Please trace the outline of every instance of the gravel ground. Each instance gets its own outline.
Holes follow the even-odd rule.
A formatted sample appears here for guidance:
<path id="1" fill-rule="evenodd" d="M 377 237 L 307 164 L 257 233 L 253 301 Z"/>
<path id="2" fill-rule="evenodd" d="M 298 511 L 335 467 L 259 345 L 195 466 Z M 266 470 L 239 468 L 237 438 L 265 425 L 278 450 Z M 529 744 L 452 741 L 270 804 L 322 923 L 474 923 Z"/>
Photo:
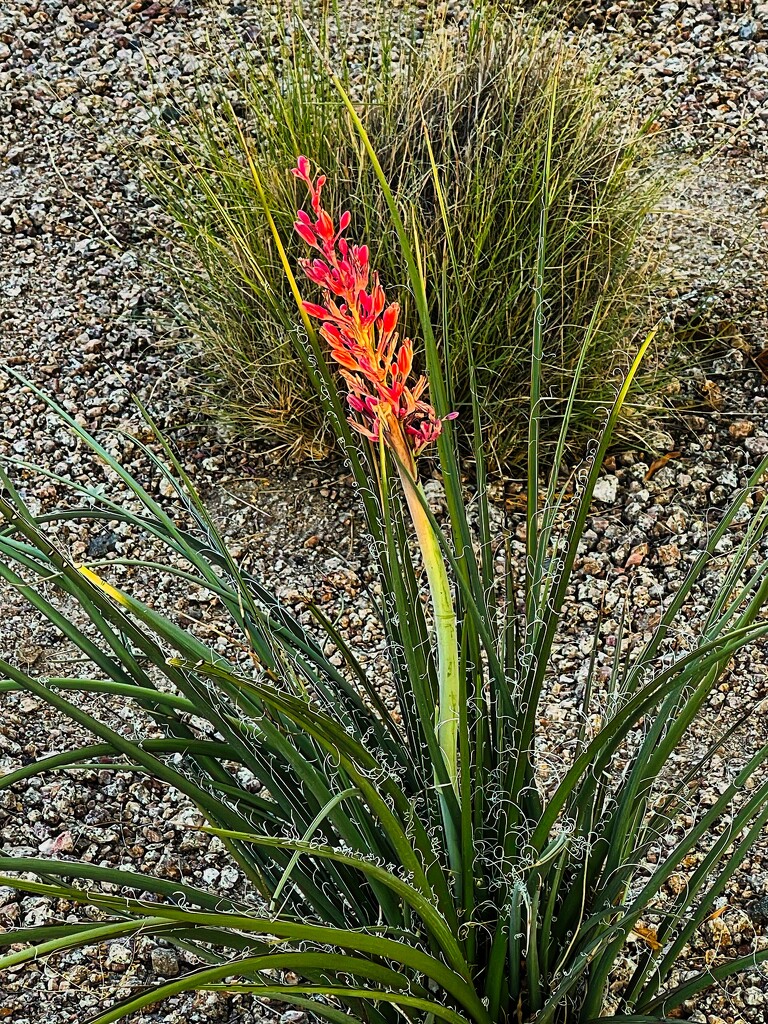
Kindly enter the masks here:
<path id="1" fill-rule="evenodd" d="M 676 150 L 721 147 L 731 153 L 768 150 L 768 5 L 761 0 L 596 0 L 579 0 L 570 6 L 572 25 L 594 32 L 602 49 L 607 47 L 611 64 L 625 79 L 643 87 L 642 107 L 649 113 L 655 113 L 662 125 L 672 133 Z"/>
<path id="2" fill-rule="evenodd" d="M 145 267 L 156 242 L 149 209 L 124 154 L 115 154 L 115 139 L 141 139 L 148 119 L 144 103 L 160 104 L 171 90 L 191 91 L 206 33 L 212 26 L 239 33 L 258 23 L 258 9 L 242 3 L 222 12 L 208 5 L 15 0 L 0 16 L 0 356 L 47 390 L 91 428 L 140 430 L 130 394 L 137 393 L 175 440 L 243 558 L 257 565 L 286 602 L 298 605 L 308 593 L 346 615 L 346 627 L 374 658 L 382 642 L 369 625 L 363 587 L 369 571 L 348 483 L 333 467 L 275 471 L 266 457 L 188 422 L 179 349 L 162 313 L 168 295 Z M 696 314 L 695 342 L 723 339 L 705 368 L 686 371 L 679 385 L 700 410 L 667 426 L 669 450 L 682 453 L 647 479 L 649 465 L 630 453 L 607 465 L 578 571 L 576 610 L 565 626 L 556 683 L 542 711 L 553 733 L 567 740 L 569 715 L 600 603 L 632 595 L 632 632 L 641 636 L 701 542 L 708 525 L 768 447 L 768 391 L 752 360 L 768 342 L 766 295 L 768 216 L 764 154 L 768 132 L 768 4 L 739 1 L 581 4 L 573 21 L 590 32 L 585 44 L 604 54 L 665 132 L 664 161 L 687 172 L 668 205 L 677 212 L 659 227 L 672 238 L 666 259 L 669 315 L 688 328 Z M 135 866 L 233 892 L 240 883 L 217 843 L 188 830 L 189 809 L 172 794 L 144 782 L 96 771 L 76 779 L 54 777 L 0 799 L 0 822 L 5 847 L 35 855 L 40 851 Z M 18 1024 L 68 1024 L 145 980 L 172 976 L 187 966 L 184 955 L 142 939 L 27 966 L 0 981 L 0 1013 Z M 69 442 L 31 392 L 0 375 L 0 453 L 45 464 L 82 479 L 103 479 L 82 447 Z M 692 799 L 705 804 L 745 751 L 767 739 L 768 668 L 761 654 L 734 666 L 693 738 L 700 745 L 729 715 L 757 709 L 737 747 L 726 750 Z M 728 890 L 728 908 L 691 952 L 691 966 L 711 948 L 749 950 L 767 924 L 756 907 L 768 894 L 768 842 L 760 843 Z M 27 696 L 0 693 L 0 771 L 79 741 L 78 731 Z M 0 648 L 41 673 L 59 669 L 69 657 L 52 633 L 30 618 L 16 594 L 1 595 Z M 722 986 L 691 1008 L 689 1017 L 707 1024 L 766 1024 L 766 975 L 755 972 Z M 134 1018 L 137 1022 L 296 1020 L 281 1007 L 253 1007 L 236 997 L 204 996 L 180 999 Z M 9 924 L 42 922 L 69 909 L 0 889 L 0 921 Z M 75 554 L 132 553 L 133 537 L 109 530 L 91 536 L 74 530 L 67 540 Z M 497 493 L 499 512 L 517 529 L 519 484 L 509 480 Z M 181 598 L 173 589 L 136 580 L 139 593 L 168 608 Z M 57 504 L 57 487 L 28 479 L 25 492 L 43 508 Z M 215 610 L 190 606 L 182 594 L 179 611 L 215 626 Z M 139 451 L 127 445 L 128 468 L 145 471 Z M 104 704 L 97 711 L 119 724 L 119 711 Z"/>

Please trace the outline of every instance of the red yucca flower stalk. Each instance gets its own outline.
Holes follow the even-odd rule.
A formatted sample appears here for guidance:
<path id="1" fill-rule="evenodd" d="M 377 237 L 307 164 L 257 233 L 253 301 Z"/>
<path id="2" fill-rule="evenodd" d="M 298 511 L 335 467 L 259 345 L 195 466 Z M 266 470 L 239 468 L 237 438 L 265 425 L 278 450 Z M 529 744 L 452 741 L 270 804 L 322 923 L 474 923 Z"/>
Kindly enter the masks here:
<path id="1" fill-rule="evenodd" d="M 458 791 L 459 779 L 458 752 L 459 693 L 460 689 L 456 619 L 448 577 L 437 537 L 426 513 L 418 482 L 416 456 L 440 435 L 443 421 L 423 398 L 428 384 L 424 375 L 409 386 L 413 360 L 412 340 L 398 337 L 399 304 L 388 304 L 377 273 L 371 271 L 368 246 L 350 244 L 343 235 L 352 220 L 348 211 L 342 212 L 337 226 L 322 205 L 321 196 L 326 176 L 311 177 L 309 160 L 301 155 L 291 172 L 307 185 L 314 217 L 300 209 L 294 226 L 301 238 L 321 255 L 300 261 L 307 278 L 324 290 L 325 305 L 303 302 L 305 313 L 323 322 L 319 333 L 328 343 L 349 390 L 347 400 L 352 410 L 351 425 L 372 442 L 382 442 L 393 452 L 424 561 L 432 599 L 437 642 L 439 702 L 436 711 L 436 735 L 453 788 Z M 442 419 L 453 419 L 457 414 L 452 412 Z"/>
<path id="2" fill-rule="evenodd" d="M 291 172 L 307 185 L 315 219 L 302 209 L 298 212 L 295 227 L 301 238 L 320 253 L 320 258 L 301 260 L 306 277 L 325 291 L 325 305 L 303 302 L 306 313 L 323 322 L 319 333 L 329 343 L 332 356 L 342 366 L 341 373 L 349 389 L 347 400 L 355 415 L 350 417 L 351 426 L 375 443 L 381 437 L 416 480 L 415 457 L 441 434 L 442 422 L 431 405 L 421 399 L 427 387 L 426 377 L 422 376 L 412 385 L 408 384 L 413 362 L 413 347 L 410 339 L 398 337 L 397 326 L 400 308 L 397 302 L 388 304 L 377 273 L 370 270 L 368 246 L 350 244 L 343 235 L 351 220 L 349 212 L 342 213 L 337 228 L 332 218 L 322 206 L 321 195 L 326 179 L 322 174 L 313 180 L 308 159 L 302 155 Z M 445 419 L 453 419 L 457 414 L 452 412 Z"/>

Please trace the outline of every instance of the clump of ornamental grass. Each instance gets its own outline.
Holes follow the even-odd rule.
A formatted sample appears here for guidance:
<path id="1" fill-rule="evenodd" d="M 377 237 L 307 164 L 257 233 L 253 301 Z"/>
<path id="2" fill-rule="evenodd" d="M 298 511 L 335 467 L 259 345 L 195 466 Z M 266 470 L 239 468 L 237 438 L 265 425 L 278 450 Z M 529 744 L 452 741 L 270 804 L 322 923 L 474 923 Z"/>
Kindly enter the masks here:
<path id="1" fill-rule="evenodd" d="M 293 23 L 275 32 L 286 41 L 275 55 L 272 34 L 234 52 L 220 87 L 209 85 L 191 113 L 157 132 L 146 166 L 147 183 L 184 238 L 171 243 L 174 279 L 186 297 L 191 332 L 197 337 L 205 402 L 222 418 L 246 432 L 269 436 L 298 452 L 321 454 L 332 439 L 298 348 L 290 294 L 272 241 L 264 232 L 249 160 L 256 164 L 272 214 L 283 231 L 291 224 L 293 195 L 276 169 L 294 161 L 298 153 L 311 152 L 335 188 L 352 194 L 352 212 L 377 244 L 377 263 L 387 281 L 402 281 L 407 270 L 372 168 L 362 157 L 349 113 L 330 83 L 327 67 L 331 66 L 366 117 L 403 220 L 416 226 L 424 270 L 436 284 L 427 297 L 430 321 L 442 344 L 445 370 L 462 423 L 471 423 L 471 390 L 480 395 L 486 445 L 501 459 L 520 457 L 525 448 L 531 333 L 535 309 L 542 318 L 546 356 L 540 420 L 542 441 L 556 441 L 578 365 L 578 384 L 569 411 L 572 439 L 597 430 L 612 392 L 612 376 L 627 369 L 628 340 L 647 329 L 653 271 L 635 246 L 660 193 L 660 182 L 648 171 L 653 134 L 615 99 L 614 82 L 540 18 L 502 15 L 480 4 L 462 32 L 427 16 L 422 40 L 404 13 L 382 13 L 373 28 L 370 60 L 349 49 L 342 20 L 323 21 L 320 47 Z M 550 191 L 548 263 L 538 301 L 532 294 L 543 183 L 547 177 Z M 412 294 L 399 292 L 403 330 L 416 334 L 420 316 Z M 433 157 L 446 187 L 448 211 L 441 211 L 431 176 Z M 625 434 L 642 443 L 641 417 L 631 418 L 628 404 L 622 423 Z M 657 376 L 644 381 L 650 392 L 664 386 Z"/>
<path id="2" fill-rule="evenodd" d="M 577 741 L 554 777 L 543 771 L 541 703 L 554 677 L 558 627 L 573 602 L 573 571 L 603 458 L 650 337 L 641 345 L 588 458 L 569 472 L 563 459 L 581 366 L 577 366 L 549 472 L 541 464 L 543 331 L 536 315 L 532 335 L 524 557 L 515 562 L 511 531 L 492 532 L 478 393 L 469 414 L 476 468 L 473 494 L 462 490 L 451 382 L 441 363 L 417 237 L 406 226 L 362 122 L 337 80 L 389 210 L 420 324 L 418 353 L 403 328 L 401 308 L 387 296 L 368 247 L 348 241 L 349 213 L 332 216 L 307 158 L 300 158 L 284 187 L 309 191 L 309 208 L 295 216 L 295 230 L 309 250 L 299 280 L 254 164 L 254 185 L 305 336 L 302 363 L 356 481 L 381 585 L 376 611 L 384 627 L 397 712 L 381 699 L 379 683 L 336 627 L 316 609 L 316 630 L 305 629 L 255 575 L 235 560 L 169 446 L 158 436 L 162 457 L 145 450 L 175 496 L 170 512 L 64 409 L 45 399 L 60 421 L 105 462 L 129 499 L 46 472 L 73 493 L 74 505 L 36 516 L 10 477 L 35 468 L 15 461 L 2 472 L 0 576 L 80 652 L 77 678 L 40 677 L 2 658 L 3 688 L 30 692 L 93 733 L 94 744 L 52 754 L 0 777 L 3 790 L 55 771 L 88 768 L 140 772 L 175 789 L 197 808 L 242 874 L 245 887 L 234 896 L 142 873 L 62 858 L 0 857 L 0 884 L 96 909 L 98 921 L 58 921 L 0 933 L 0 970 L 120 936 L 157 936 L 199 955 L 201 965 L 172 980 L 159 980 L 92 1016 L 90 1024 L 106 1024 L 186 991 L 227 991 L 286 1001 L 334 1024 L 444 1021 L 448 1024 L 585 1024 L 600 1019 L 631 1024 L 668 1020 L 707 986 L 768 961 L 767 948 L 674 974 L 691 942 L 768 820 L 767 747 L 734 763 L 711 804 L 690 809 L 689 790 L 743 720 L 728 722 L 699 757 L 665 772 L 734 656 L 766 636 L 768 498 L 759 497 L 765 462 L 708 535 L 651 633 L 633 647 L 597 627 L 573 719 Z M 166 571 L 218 600 L 230 642 L 214 648 L 110 579 L 108 565 L 76 563 L 56 542 L 57 522 L 121 522 L 166 550 L 163 558 L 137 564 L 140 572 Z M 448 523 L 441 529 L 423 496 L 419 462 L 424 449 L 435 453 L 445 490 Z M 90 715 L 83 697 L 106 693 L 136 711 L 128 736 Z M 715 558 L 722 575 L 696 638 L 681 627 Z M 533 291 L 541 305 L 548 261 L 549 189 L 544 181 Z M 742 541 L 724 556 L 721 541 L 755 501 Z M 450 217 L 443 179 L 435 162 L 431 180 L 439 210 Z M 671 823 L 683 807 L 691 816 L 668 843 Z M 629 963 L 623 954 L 630 935 L 644 941 Z M 412 371 L 416 357 L 425 360 L 425 378 Z M 664 894 L 672 875 L 686 883 Z"/>

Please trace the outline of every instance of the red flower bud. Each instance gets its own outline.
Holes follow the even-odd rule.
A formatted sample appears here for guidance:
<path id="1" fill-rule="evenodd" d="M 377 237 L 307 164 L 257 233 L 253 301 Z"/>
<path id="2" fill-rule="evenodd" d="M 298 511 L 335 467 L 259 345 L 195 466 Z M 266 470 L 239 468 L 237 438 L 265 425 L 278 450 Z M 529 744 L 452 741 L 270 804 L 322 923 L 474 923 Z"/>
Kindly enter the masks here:
<path id="1" fill-rule="evenodd" d="M 329 312 L 326 308 L 320 305 L 309 302 L 303 302 L 302 304 L 305 312 L 310 316 L 323 320 L 329 318 L 331 314 Z"/>
<path id="2" fill-rule="evenodd" d="M 311 227 L 306 224 L 296 220 L 294 224 L 295 229 L 302 239 L 310 245 L 316 245 L 316 237 Z"/>
<path id="3" fill-rule="evenodd" d="M 399 312 L 399 306 L 397 303 L 393 303 L 384 311 L 382 319 L 382 330 L 385 335 L 389 335 L 394 329 L 397 323 Z"/>

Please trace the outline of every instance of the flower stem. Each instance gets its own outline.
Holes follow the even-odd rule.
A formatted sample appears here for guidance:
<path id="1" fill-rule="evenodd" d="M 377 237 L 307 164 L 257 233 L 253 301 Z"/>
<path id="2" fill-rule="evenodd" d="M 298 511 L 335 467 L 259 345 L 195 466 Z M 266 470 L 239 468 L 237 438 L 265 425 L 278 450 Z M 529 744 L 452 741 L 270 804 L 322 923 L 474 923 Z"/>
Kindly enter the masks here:
<path id="1" fill-rule="evenodd" d="M 398 470 L 426 570 L 432 603 L 438 654 L 438 702 L 436 710 L 436 726 L 438 742 L 454 792 L 459 796 L 458 740 L 460 679 L 456 616 L 447 571 L 436 534 L 422 503 L 424 499 L 422 487 L 402 465 Z"/>

